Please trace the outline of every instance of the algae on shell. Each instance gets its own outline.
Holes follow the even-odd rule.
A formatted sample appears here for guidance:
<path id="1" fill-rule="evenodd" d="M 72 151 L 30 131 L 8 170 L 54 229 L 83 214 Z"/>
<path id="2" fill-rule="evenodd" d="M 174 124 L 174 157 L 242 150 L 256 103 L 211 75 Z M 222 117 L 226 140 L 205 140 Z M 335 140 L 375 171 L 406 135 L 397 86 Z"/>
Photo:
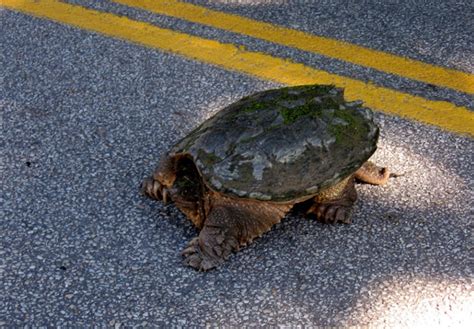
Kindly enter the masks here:
<path id="1" fill-rule="evenodd" d="M 264 200 L 283 201 L 315 193 L 344 179 L 360 167 L 375 151 L 379 131 L 375 124 L 370 110 L 362 107 L 359 102 L 345 102 L 342 89 L 331 86 L 312 85 L 283 88 L 261 92 L 245 98 L 228 106 L 194 130 L 173 148 L 174 153 L 184 152 L 190 154 L 208 185 L 213 189 L 238 196 Z"/>

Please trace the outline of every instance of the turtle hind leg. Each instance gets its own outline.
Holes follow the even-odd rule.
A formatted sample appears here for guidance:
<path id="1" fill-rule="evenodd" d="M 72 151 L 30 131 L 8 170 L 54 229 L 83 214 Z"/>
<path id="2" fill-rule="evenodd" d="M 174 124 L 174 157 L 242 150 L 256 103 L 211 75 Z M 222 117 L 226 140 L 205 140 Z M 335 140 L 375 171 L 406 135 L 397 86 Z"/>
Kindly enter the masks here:
<path id="1" fill-rule="evenodd" d="M 354 177 L 349 177 L 341 182 L 325 190 L 313 198 L 313 203 L 306 213 L 307 214 L 316 216 L 321 221 L 325 223 L 337 223 L 339 222 L 347 224 L 351 224 L 351 219 L 353 206 L 357 198 L 357 194 L 354 182 Z"/>
<path id="2" fill-rule="evenodd" d="M 362 166 L 362 167 L 357 170 L 355 174 L 355 178 L 359 181 L 370 184 L 375 185 L 385 185 L 391 176 L 389 169 L 385 167 L 380 167 L 376 165 L 370 161 L 366 161 Z"/>
<path id="3" fill-rule="evenodd" d="M 184 259 L 184 263 L 198 270 L 205 271 L 216 267 L 225 261 L 233 252 L 237 251 L 242 247 L 250 243 L 255 238 L 260 236 L 281 220 L 290 207 L 284 206 L 276 206 L 269 204 L 245 201 L 236 201 L 228 200 L 214 204 L 208 216 L 198 237 L 192 239 L 182 253 Z"/>

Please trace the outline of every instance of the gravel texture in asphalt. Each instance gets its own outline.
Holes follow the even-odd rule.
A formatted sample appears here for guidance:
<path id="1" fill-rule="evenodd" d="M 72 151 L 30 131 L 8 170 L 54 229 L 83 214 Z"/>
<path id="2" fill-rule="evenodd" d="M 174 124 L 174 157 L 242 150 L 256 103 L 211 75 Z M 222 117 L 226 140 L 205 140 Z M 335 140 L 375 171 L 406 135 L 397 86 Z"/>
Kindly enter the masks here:
<path id="1" fill-rule="evenodd" d="M 177 140 L 222 107 L 251 93 L 278 85 L 78 29 L 8 11 L 1 11 L 0 94 L 2 129 L 2 187 L 0 269 L 0 326 L 13 327 L 24 325 L 95 326 L 145 325 L 310 326 L 339 326 L 362 325 L 412 327 L 419 325 L 446 327 L 468 326 L 473 320 L 472 245 L 474 139 L 399 118 L 377 114 L 382 136 L 374 160 L 403 175 L 383 187 L 358 185 L 359 198 L 351 225 L 327 225 L 291 214 L 259 240 L 233 256 L 219 269 L 203 274 L 183 266 L 179 253 L 198 232 L 173 205 L 165 206 L 138 195 L 139 182 L 151 172 L 160 156 Z M 297 6 L 228 6 L 224 9 L 324 35 L 324 28 L 336 37 L 352 41 L 358 37 L 372 47 L 403 53 L 415 42 L 403 33 L 405 18 L 402 14 L 383 19 L 387 9 L 353 10 L 331 11 L 329 1 L 320 6 L 318 19 Z M 460 26 L 467 5 L 436 7 L 451 19 L 433 15 L 434 26 L 445 24 L 453 39 L 443 39 L 443 33 L 434 28 L 416 36 L 429 49 L 419 59 L 464 70 L 473 70 L 468 54 L 470 37 Z M 371 26 L 385 26 L 388 35 L 375 34 L 375 44 L 369 43 L 369 31 L 358 28 L 358 14 L 378 17 Z M 440 89 L 437 95 L 465 105 L 471 101 L 464 95 Z M 413 13 L 414 26 L 425 26 L 423 13 L 418 19 L 416 7 L 406 8 L 396 1 L 390 2 Z M 327 24 L 315 24 L 328 15 L 346 21 L 346 27 L 329 20 Z M 278 21 L 285 9 L 289 12 L 287 21 Z"/>

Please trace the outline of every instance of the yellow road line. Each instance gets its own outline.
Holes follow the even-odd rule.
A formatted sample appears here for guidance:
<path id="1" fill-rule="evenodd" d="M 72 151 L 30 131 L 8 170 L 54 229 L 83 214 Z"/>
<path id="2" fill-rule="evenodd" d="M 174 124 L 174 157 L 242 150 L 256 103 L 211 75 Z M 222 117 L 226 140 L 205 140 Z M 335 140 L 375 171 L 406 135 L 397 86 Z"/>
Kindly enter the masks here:
<path id="1" fill-rule="evenodd" d="M 128 18 L 89 9 L 52 0 L 2 0 L 2 6 L 36 16 L 50 19 L 150 47 L 174 53 L 227 69 L 243 72 L 257 77 L 274 81 L 289 85 L 314 84 L 333 84 L 346 88 L 345 95 L 348 100 L 363 100 L 365 105 L 379 111 L 421 121 L 453 132 L 469 134 L 474 137 L 474 113 L 464 107 L 460 107 L 445 101 L 435 101 L 366 83 L 356 80 L 335 75 L 286 60 L 255 52 L 245 51 L 231 44 L 225 44 L 157 27 L 147 23 L 132 20 Z"/>
<path id="2" fill-rule="evenodd" d="M 474 75 L 460 71 L 441 67 L 348 43 L 329 38 L 322 37 L 296 30 L 258 21 L 232 14 L 224 13 L 199 6 L 174 0 L 114 0 L 115 2 L 165 15 L 179 18 L 194 22 L 254 37 L 291 47 L 315 53 L 375 69 L 381 71 L 424 82 L 468 93 L 474 93 Z"/>

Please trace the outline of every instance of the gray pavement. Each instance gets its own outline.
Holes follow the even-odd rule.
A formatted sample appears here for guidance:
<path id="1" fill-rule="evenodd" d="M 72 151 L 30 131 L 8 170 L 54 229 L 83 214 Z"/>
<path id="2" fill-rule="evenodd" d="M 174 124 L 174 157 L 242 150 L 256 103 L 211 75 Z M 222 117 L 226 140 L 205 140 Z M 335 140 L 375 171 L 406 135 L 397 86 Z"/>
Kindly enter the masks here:
<path id="1" fill-rule="evenodd" d="M 383 134 L 374 160 L 406 175 L 393 180 L 385 187 L 358 185 L 359 197 L 352 225 L 325 225 L 292 214 L 262 238 L 229 259 L 225 264 L 213 272 L 199 273 L 183 266 L 178 252 L 198 233 L 172 205 L 166 207 L 138 195 L 138 183 L 153 169 L 158 159 L 177 139 L 224 106 L 248 94 L 271 87 L 275 84 L 85 31 L 8 11 L 2 11 L 0 41 L 2 137 L 2 187 L 0 269 L 0 323 L 1 327 L 35 326 L 204 326 L 209 325 L 242 326 L 340 326 L 363 325 L 398 327 L 468 327 L 473 320 L 472 245 L 474 140 L 432 127 L 381 114 L 376 115 Z M 440 43 L 430 42 L 423 60 L 472 72 L 470 37 L 461 27 L 471 6 L 453 2 L 453 6 L 425 7 L 419 10 L 436 12 L 433 19 L 447 29 L 434 29 L 436 37 L 418 33 L 406 37 L 401 12 L 386 23 L 387 35 L 376 33 L 375 48 L 404 52 L 406 40 L 443 39 Z M 378 6 L 361 8 L 351 16 L 349 9 L 334 13 L 326 1 L 319 15 L 310 16 L 318 8 L 263 6 L 225 6 L 226 10 L 239 12 L 278 23 L 285 12 L 290 11 L 288 25 L 318 33 L 320 16 L 341 17 L 350 26 L 379 26 L 361 23 L 357 12 L 378 17 Z M 472 101 L 467 95 L 441 89 L 429 92 L 469 107 Z M 336 36 L 354 28 L 331 28 L 323 27 Z M 413 19 L 413 29 L 420 32 L 425 20 Z M 293 52 L 295 59 L 312 65 L 311 59 Z M 398 80 L 387 78 L 388 84 L 395 89 Z M 265 49 L 271 45 L 245 40 Z M 449 57 L 440 47 L 450 47 Z M 416 15 L 416 7 L 404 8 Z M 347 74 L 353 71 L 347 66 L 341 69 Z"/>
<path id="2" fill-rule="evenodd" d="M 474 26 L 469 18 L 474 15 L 474 5 L 464 2 L 445 1 L 441 0 L 430 2 L 420 1 L 414 2 L 406 1 L 346 6 L 343 1 L 322 1 L 315 5 L 302 4 L 297 1 L 278 1 L 276 5 L 267 5 L 262 0 L 260 5 L 245 5 L 240 1 L 192 1 L 192 3 L 205 4 L 210 8 L 292 28 L 322 36 L 329 37 L 441 66 L 474 73 L 474 36 L 470 31 L 474 30 Z M 437 86 L 422 83 L 399 76 L 389 76 L 373 69 L 359 66 L 353 64 L 246 36 L 221 30 L 198 24 L 121 5 L 108 1 L 80 0 L 68 0 L 67 2 L 136 19 L 167 28 L 202 37 L 243 46 L 248 50 L 261 52 L 298 62 L 339 75 L 351 77 L 435 100 L 446 100 L 458 105 L 474 108 L 474 100 L 472 96 Z M 258 3 L 260 1 L 246 1 Z"/>

